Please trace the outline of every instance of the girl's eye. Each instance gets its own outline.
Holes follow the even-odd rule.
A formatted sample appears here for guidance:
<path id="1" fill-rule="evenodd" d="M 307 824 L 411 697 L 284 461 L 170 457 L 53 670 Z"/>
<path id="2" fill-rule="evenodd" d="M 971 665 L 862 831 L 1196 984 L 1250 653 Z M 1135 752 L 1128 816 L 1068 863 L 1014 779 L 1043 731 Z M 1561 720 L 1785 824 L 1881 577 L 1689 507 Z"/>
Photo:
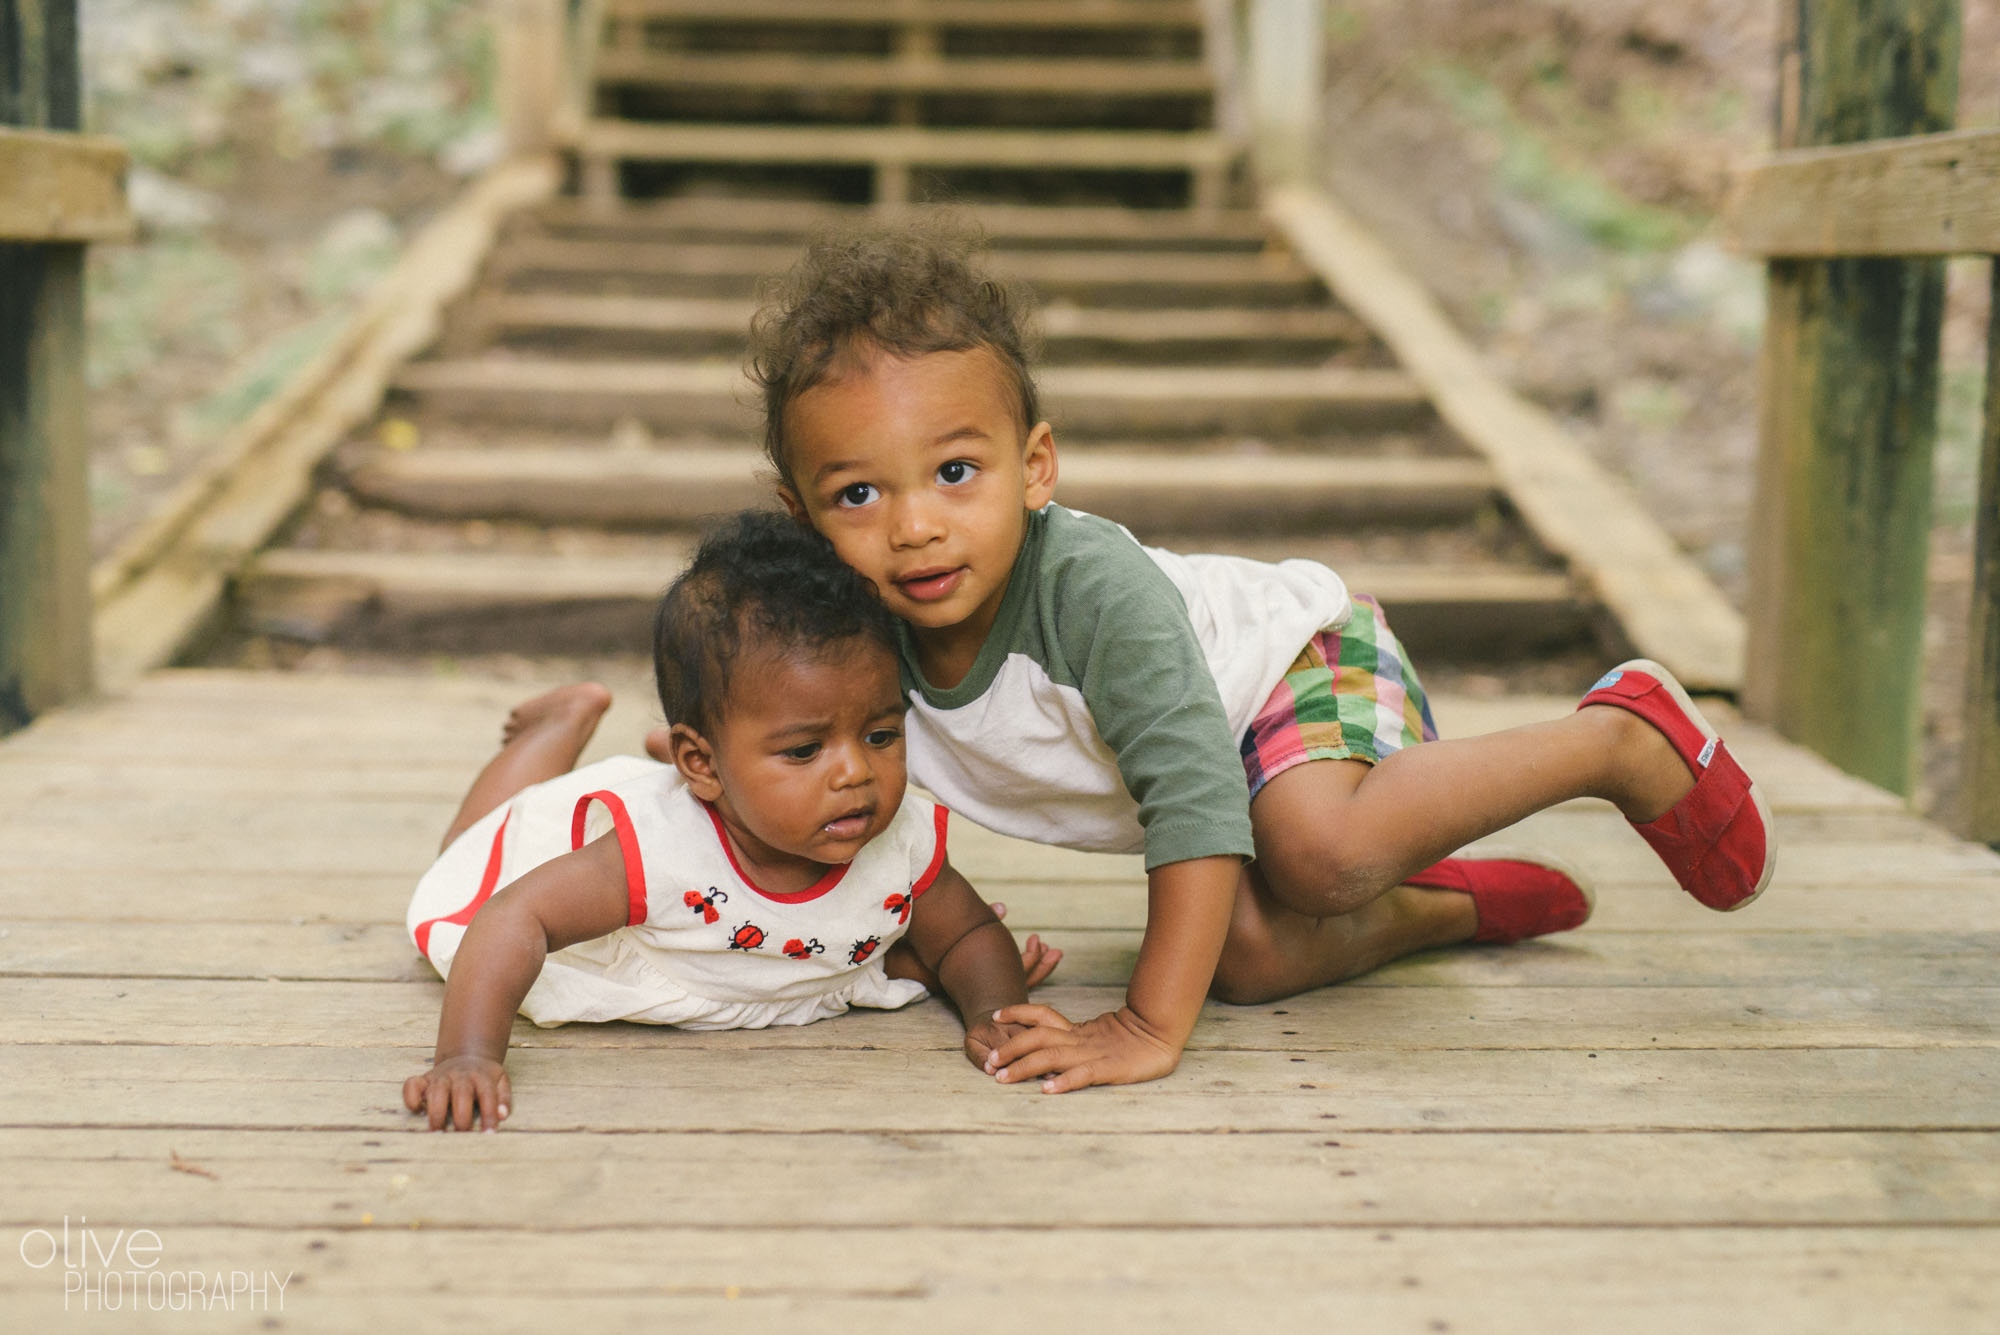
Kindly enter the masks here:
<path id="1" fill-rule="evenodd" d="M 938 480 L 947 485 L 958 485 L 968 481 L 976 471 L 976 465 L 964 460 L 953 460 L 940 466 L 937 472 Z"/>
<path id="2" fill-rule="evenodd" d="M 845 508 L 854 508 L 867 505 L 877 498 L 879 493 L 872 484 L 855 483 L 844 487 L 836 494 L 836 504 Z"/>
<path id="3" fill-rule="evenodd" d="M 811 742 L 787 749 L 782 753 L 788 758 L 800 761 L 810 760 L 821 750 L 821 744 L 817 742 Z"/>
<path id="4" fill-rule="evenodd" d="M 872 745 L 878 747 L 887 747 L 900 740 L 901 734 L 899 730 L 894 728 L 882 728 L 871 731 L 867 736 L 867 741 Z"/>

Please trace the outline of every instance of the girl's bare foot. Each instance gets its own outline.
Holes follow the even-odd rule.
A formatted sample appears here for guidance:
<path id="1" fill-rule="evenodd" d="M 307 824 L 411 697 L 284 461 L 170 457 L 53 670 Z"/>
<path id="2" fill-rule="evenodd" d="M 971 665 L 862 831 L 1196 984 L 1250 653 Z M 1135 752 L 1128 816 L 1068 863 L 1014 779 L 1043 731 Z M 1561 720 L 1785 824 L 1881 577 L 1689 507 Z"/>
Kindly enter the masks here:
<path id="1" fill-rule="evenodd" d="M 512 744 L 530 733 L 548 733 L 550 742 L 568 733 L 574 737 L 576 753 L 580 754 L 611 702 L 611 692 L 598 682 L 583 682 L 556 688 L 517 705 L 509 714 L 502 731 L 502 746 Z"/>
<path id="2" fill-rule="evenodd" d="M 644 748 L 648 756 L 664 764 L 673 764 L 671 745 L 671 727 L 662 726 L 649 731 L 644 740 Z"/>

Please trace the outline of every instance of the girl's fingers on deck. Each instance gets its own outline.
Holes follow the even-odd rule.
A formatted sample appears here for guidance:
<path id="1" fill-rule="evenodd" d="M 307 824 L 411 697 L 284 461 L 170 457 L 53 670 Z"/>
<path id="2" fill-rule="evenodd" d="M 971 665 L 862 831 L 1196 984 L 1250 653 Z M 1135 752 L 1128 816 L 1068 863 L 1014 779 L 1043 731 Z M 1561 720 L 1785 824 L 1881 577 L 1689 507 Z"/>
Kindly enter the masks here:
<path id="1" fill-rule="evenodd" d="M 1040 1003 L 1023 1003 L 1002 1008 L 994 1013 L 994 1021 L 1004 1024 L 1022 1024 L 1045 1027 L 1066 1032 L 1073 1027 L 1070 1021 L 1058 1011 L 1051 1007 Z"/>

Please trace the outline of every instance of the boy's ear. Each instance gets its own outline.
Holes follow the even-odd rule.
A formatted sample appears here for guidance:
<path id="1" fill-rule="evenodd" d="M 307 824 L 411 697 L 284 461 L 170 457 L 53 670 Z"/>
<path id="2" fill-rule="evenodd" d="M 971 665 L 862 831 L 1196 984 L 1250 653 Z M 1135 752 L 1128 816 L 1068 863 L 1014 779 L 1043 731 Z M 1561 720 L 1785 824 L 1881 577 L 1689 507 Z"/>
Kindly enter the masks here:
<path id="1" fill-rule="evenodd" d="M 794 489 L 789 484 L 780 484 L 777 490 L 778 497 L 793 519 L 802 525 L 809 525 L 809 518 L 802 500 Z"/>
<path id="2" fill-rule="evenodd" d="M 1048 421 L 1040 421 L 1030 432 L 1024 447 L 1025 505 L 1029 510 L 1039 510 L 1053 499 L 1058 473 L 1057 459 L 1052 429 Z"/>
<path id="3" fill-rule="evenodd" d="M 713 802 L 721 795 L 722 787 L 714 763 L 714 754 L 709 742 L 689 725 L 677 724 L 670 729 L 668 746 L 672 761 L 696 797 L 707 802 Z"/>

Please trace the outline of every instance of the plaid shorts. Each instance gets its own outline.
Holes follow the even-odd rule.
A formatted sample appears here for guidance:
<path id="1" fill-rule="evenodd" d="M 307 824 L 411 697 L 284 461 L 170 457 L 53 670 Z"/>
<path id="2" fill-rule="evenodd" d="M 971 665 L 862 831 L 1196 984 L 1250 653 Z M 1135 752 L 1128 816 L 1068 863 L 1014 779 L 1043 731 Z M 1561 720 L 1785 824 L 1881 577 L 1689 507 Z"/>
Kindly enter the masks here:
<path id="1" fill-rule="evenodd" d="M 1425 692 L 1377 603 L 1368 596 L 1353 597 L 1353 614 L 1344 626 L 1323 630 L 1307 643 L 1244 734 L 1240 748 L 1253 798 L 1273 776 L 1309 760 L 1352 758 L 1372 765 L 1401 748 L 1438 737 Z"/>

